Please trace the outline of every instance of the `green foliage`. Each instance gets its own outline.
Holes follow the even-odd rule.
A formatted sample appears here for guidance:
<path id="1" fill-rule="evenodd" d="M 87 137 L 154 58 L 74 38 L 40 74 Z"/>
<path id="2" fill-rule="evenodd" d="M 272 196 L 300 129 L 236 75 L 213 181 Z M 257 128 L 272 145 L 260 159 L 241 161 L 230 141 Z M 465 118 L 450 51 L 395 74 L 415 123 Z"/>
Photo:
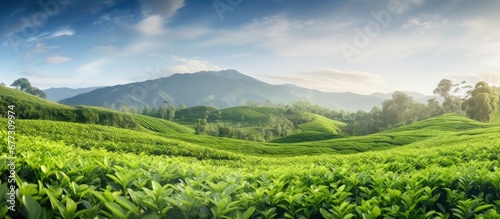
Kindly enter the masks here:
<path id="1" fill-rule="evenodd" d="M 341 136 L 335 134 L 322 132 L 318 132 L 306 131 L 308 132 L 303 132 L 295 134 L 288 135 L 284 137 L 276 139 L 270 142 L 277 143 L 297 143 L 304 142 L 321 141 L 328 140 L 341 137 Z"/>
<path id="2" fill-rule="evenodd" d="M 18 126 L 24 128 L 17 136 L 16 172 L 18 176 L 17 189 L 19 204 L 14 212 L 6 212 L 12 218 L 233 218 L 447 218 L 499 218 L 500 171 L 498 164 L 499 126 L 470 121 L 460 116 L 449 114 L 438 119 L 430 120 L 371 136 L 356 137 L 373 140 L 391 135 L 404 141 L 425 131 L 437 135 L 392 150 L 344 155 L 331 155 L 288 157 L 243 156 L 237 160 L 203 159 L 184 157 L 128 153 L 127 148 L 134 144 L 134 139 L 155 138 L 144 132 L 139 137 L 136 132 L 101 126 L 41 121 L 19 121 Z M 64 134 L 79 139 L 84 132 L 87 139 L 99 138 L 99 144 L 108 144 L 122 139 L 129 144 L 117 147 L 117 152 L 110 152 L 97 147 L 88 149 L 68 147 Z M 9 168 L 4 163 L 1 167 L 0 187 L 5 191 Z M 0 141 L 7 142 L 7 132 L 0 129 Z M 458 126 L 460 121 L 470 124 L 460 128 L 445 128 L 445 126 Z M 438 123 L 446 120 L 454 120 L 455 122 L 438 127 Z M 1 160 L 6 160 L 7 152 L 5 147 L 1 152 Z M 7 205 L 3 196 L 0 200 L 0 208 L 4 209 Z M 61 136 L 61 139 L 51 139 L 50 136 Z M 0 125 L 5 126 L 6 121 L 2 118 Z M 430 126 L 430 130 L 420 130 L 426 126 Z"/>
<path id="3" fill-rule="evenodd" d="M 202 107 L 192 107 L 178 111 L 183 116 L 175 120 L 182 124 L 190 124 L 187 122 L 197 119 L 194 126 L 196 134 L 205 134 L 213 136 L 234 138 L 255 141 L 272 141 L 290 135 L 302 132 L 321 132 L 335 134 L 339 134 L 344 123 L 332 120 L 322 116 L 305 112 L 294 112 L 294 110 L 285 110 L 279 106 L 268 103 L 269 107 L 261 107 L 249 106 L 235 107 L 224 109 L 218 109 Z M 297 143 L 305 140 L 296 138 L 304 135 L 298 135 L 293 138 L 288 139 L 297 139 Z"/>
<path id="4" fill-rule="evenodd" d="M 461 108 L 461 104 L 463 103 L 463 98 L 460 96 L 469 91 L 472 87 L 468 85 L 466 81 L 459 83 L 454 83 L 448 79 L 442 79 L 437 86 L 437 88 L 432 93 L 437 94 L 443 98 L 444 100 L 442 105 L 445 112 L 448 113 L 457 113 L 462 114 Z"/>
<path id="5" fill-rule="evenodd" d="M 45 98 L 45 93 L 41 90 L 35 87 L 32 87 L 32 86 L 28 79 L 24 78 L 19 78 L 12 83 L 11 86 L 15 87 L 15 88 L 33 95 L 43 98 Z"/>
<path id="6" fill-rule="evenodd" d="M 90 124 L 95 124 L 118 127 L 132 129 L 137 129 L 141 126 L 133 121 L 132 117 L 128 114 L 104 108 L 83 106 L 72 107 L 56 103 L 40 98 L 12 89 L 5 87 L 0 87 L 0 104 L 4 106 L 12 105 L 16 106 L 17 119 L 27 119 L 50 120 L 57 121 L 76 122 Z M 5 118 L 7 114 L 7 107 L 0 107 L 0 114 Z"/>
<path id="7" fill-rule="evenodd" d="M 67 106 L 60 104 L 54 103 L 50 101 L 40 98 L 34 96 L 17 90 L 6 87 L 0 86 L 0 105 L 5 106 L 12 105 L 16 105 L 16 112 L 18 112 L 17 118 L 28 119 L 41 119 L 50 120 L 69 121 L 73 122 L 76 121 L 76 113 L 72 107 Z M 3 118 L 5 118 L 7 114 L 7 107 L 0 107 L 0 113 Z"/>
<path id="8" fill-rule="evenodd" d="M 310 115 L 314 119 L 310 122 L 298 125 L 299 128 L 304 131 L 327 133 L 335 134 L 339 134 L 341 131 L 341 127 L 343 127 L 347 124 L 341 122 L 335 121 L 322 116 L 317 115 L 310 113 L 306 113 L 306 115 Z"/>
<path id="9" fill-rule="evenodd" d="M 114 152 L 121 152 L 156 155 L 185 156 L 201 159 L 213 158 L 214 159 L 236 159 L 239 157 L 230 153 L 204 147 L 184 141 L 160 137 L 150 132 L 149 133 L 110 127 L 96 125 L 80 124 L 60 122 L 33 120 L 17 120 L 17 125 L 20 129 L 17 133 L 44 137 L 44 138 L 56 141 L 62 141 L 66 145 L 88 150 L 96 148 Z M 171 135 L 178 135 L 183 132 L 172 132 Z M 2 118 L 2 123 L 6 121 Z"/>
<path id="10" fill-rule="evenodd" d="M 470 91 L 470 98 L 466 100 L 463 104 L 463 110 L 465 110 L 468 117 L 479 121 L 486 122 L 491 122 L 494 118 L 499 106 L 498 107 L 499 98 L 495 92 L 496 91 L 485 82 L 478 82 L 473 90 Z"/>
<path id="11" fill-rule="evenodd" d="M 172 122 L 156 118 L 142 115 L 134 114 L 136 115 L 131 115 L 134 121 L 141 125 L 143 127 L 149 130 L 156 132 L 168 134 L 191 134 L 195 132 L 191 129 L 186 127 Z"/>

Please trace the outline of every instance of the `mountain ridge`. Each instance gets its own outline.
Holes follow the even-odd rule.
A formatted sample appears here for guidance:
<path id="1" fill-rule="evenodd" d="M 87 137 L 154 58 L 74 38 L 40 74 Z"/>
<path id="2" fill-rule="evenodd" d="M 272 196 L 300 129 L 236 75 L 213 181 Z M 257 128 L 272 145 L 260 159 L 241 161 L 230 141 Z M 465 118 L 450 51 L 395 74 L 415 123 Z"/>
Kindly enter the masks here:
<path id="1" fill-rule="evenodd" d="M 167 77 L 100 88 L 68 98 L 61 100 L 60 103 L 71 105 L 93 105 L 118 109 L 125 106 L 140 110 L 144 107 L 157 107 L 162 105 L 164 101 L 177 105 L 182 104 L 189 106 L 205 105 L 223 108 L 245 105 L 249 101 L 263 103 L 267 100 L 277 103 L 288 104 L 292 102 L 303 100 L 334 109 L 352 111 L 363 110 L 368 111 L 375 106 L 379 106 L 384 100 L 389 99 L 375 96 L 357 94 L 350 92 L 337 93 L 331 92 L 325 92 L 313 89 L 300 87 L 296 85 L 285 84 L 281 85 L 273 85 L 259 80 L 231 69 L 219 71 L 204 71 L 193 73 L 178 73 Z"/>
<path id="2" fill-rule="evenodd" d="M 46 89 L 42 90 L 46 95 L 46 99 L 49 100 L 56 102 L 65 99 L 78 95 L 78 94 L 87 93 L 96 89 L 101 88 L 103 88 L 100 86 L 94 86 L 90 87 L 80 88 L 58 87 L 53 87 Z"/>

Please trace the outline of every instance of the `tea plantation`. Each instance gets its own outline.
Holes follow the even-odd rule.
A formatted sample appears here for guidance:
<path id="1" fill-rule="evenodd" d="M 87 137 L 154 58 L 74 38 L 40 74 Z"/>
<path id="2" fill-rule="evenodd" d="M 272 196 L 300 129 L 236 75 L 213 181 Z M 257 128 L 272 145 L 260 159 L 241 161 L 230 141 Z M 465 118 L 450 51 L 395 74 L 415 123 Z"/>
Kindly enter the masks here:
<path id="1" fill-rule="evenodd" d="M 500 143 L 499 126 L 471 122 L 465 124 L 468 130 L 433 127 L 425 130 L 409 127 L 403 128 L 398 132 L 429 132 L 422 139 L 406 145 L 380 151 L 342 155 L 333 153 L 313 156 L 255 156 L 251 149 L 245 154 L 206 147 L 141 132 L 108 127 L 46 121 L 18 121 L 19 132 L 16 136 L 17 145 L 15 162 L 16 198 L 15 212 L 8 210 L 7 196 L 2 196 L 0 216 L 8 218 L 285 218 L 500 218 L 500 171 L 499 165 Z M 0 162 L 2 170 L 1 187 L 2 195 L 8 192 L 9 160 L 6 147 L 2 147 L 2 157 Z M 81 133 L 89 143 L 68 141 Z M 329 140 L 316 147 L 334 147 L 336 140 Z M 398 135 L 397 130 L 368 138 L 381 139 L 383 135 Z M 7 131 L 0 131 L 3 146 L 7 144 Z M 298 146 L 292 144 L 280 146 L 291 150 Z M 438 122 L 441 118 L 434 118 L 422 124 Z M 6 127 L 7 120 L 1 119 L 1 125 Z"/>

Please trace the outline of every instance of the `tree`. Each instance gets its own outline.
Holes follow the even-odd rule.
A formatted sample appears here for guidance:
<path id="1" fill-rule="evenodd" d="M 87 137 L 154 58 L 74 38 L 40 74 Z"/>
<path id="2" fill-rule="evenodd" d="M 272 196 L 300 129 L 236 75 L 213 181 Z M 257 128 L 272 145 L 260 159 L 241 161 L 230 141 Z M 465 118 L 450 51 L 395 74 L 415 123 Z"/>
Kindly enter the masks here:
<path id="1" fill-rule="evenodd" d="M 33 87 L 27 92 L 29 93 L 36 96 L 43 98 L 47 97 L 46 96 L 45 93 L 41 90 L 35 87 Z"/>
<path id="2" fill-rule="evenodd" d="M 439 101 L 436 100 L 436 98 L 432 98 L 427 101 L 427 109 L 425 113 L 427 118 L 432 117 L 443 114 L 444 113 L 444 109 L 443 108 L 440 104 Z"/>
<path id="3" fill-rule="evenodd" d="M 396 125 L 405 124 L 407 119 L 410 112 L 410 106 L 414 103 L 413 98 L 402 92 L 397 91 L 392 94 L 392 100 L 387 100 L 382 103 L 383 118 L 387 126 L 392 126 Z"/>
<path id="4" fill-rule="evenodd" d="M 472 87 L 465 81 L 455 84 L 451 80 L 447 79 L 442 79 L 439 83 L 436 89 L 434 89 L 433 93 L 439 95 L 444 98 L 443 105 L 444 111 L 448 113 L 461 113 L 461 106 L 464 100 L 465 96 L 462 95 L 466 94 Z M 452 95 L 451 91 L 453 88 L 453 94 L 457 95 Z"/>
<path id="5" fill-rule="evenodd" d="M 28 79 L 24 78 L 20 78 L 16 80 L 9 86 L 12 86 L 19 90 L 26 92 L 39 97 L 44 98 L 46 97 L 45 93 L 41 90 L 35 87 L 32 87 L 32 86 Z"/>
<path id="6" fill-rule="evenodd" d="M 171 104 L 167 101 L 163 101 L 163 106 L 160 107 L 159 112 L 162 119 L 166 119 L 170 121 L 171 121 L 174 119 L 176 110 L 175 105 Z"/>
<path id="7" fill-rule="evenodd" d="M 186 107 L 186 105 L 182 103 L 179 105 L 179 110 L 187 108 Z"/>
<path id="8" fill-rule="evenodd" d="M 29 89 L 33 89 L 32 88 L 31 84 L 28 79 L 24 78 L 20 78 L 16 80 L 10 85 L 12 86 L 19 90 L 27 92 Z"/>
<path id="9" fill-rule="evenodd" d="M 474 89 L 470 91 L 470 97 L 462 104 L 462 108 L 466 113 L 468 117 L 479 121 L 486 122 L 491 122 L 494 118 L 499 106 L 498 105 L 499 97 L 495 93 L 494 89 L 487 84 L 488 83 L 484 82 L 478 82 L 474 88 Z"/>
<path id="10" fill-rule="evenodd" d="M 447 98 L 450 96 L 450 93 L 449 93 L 454 85 L 451 81 L 452 80 L 446 79 L 442 79 L 437 86 L 439 86 L 435 89 L 434 89 L 433 93 L 439 95 L 444 98 L 446 99 Z"/>

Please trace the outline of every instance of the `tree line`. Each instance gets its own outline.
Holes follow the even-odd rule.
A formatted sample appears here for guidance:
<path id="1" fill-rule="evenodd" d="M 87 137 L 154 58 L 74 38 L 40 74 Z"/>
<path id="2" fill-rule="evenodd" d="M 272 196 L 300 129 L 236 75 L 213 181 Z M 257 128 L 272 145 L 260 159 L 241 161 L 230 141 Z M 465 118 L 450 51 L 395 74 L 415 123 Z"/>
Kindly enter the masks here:
<path id="1" fill-rule="evenodd" d="M 455 113 L 463 115 L 475 120 L 483 122 L 491 122 L 494 118 L 500 106 L 499 98 L 500 94 L 500 87 L 489 86 L 487 82 L 479 82 L 473 87 L 469 85 L 464 81 L 460 83 L 454 83 L 448 79 L 442 79 L 432 93 L 439 95 L 443 100 L 442 105 L 435 98 L 428 100 L 427 104 L 418 103 L 411 97 L 402 92 L 393 92 L 392 99 L 384 101 L 381 108 L 375 107 L 369 112 L 359 111 L 337 119 L 345 122 L 349 125 L 343 130 L 350 135 L 364 135 L 374 133 L 395 127 L 409 124 L 439 115 L 447 113 Z"/>
<path id="2" fill-rule="evenodd" d="M 44 98 L 46 97 L 45 93 L 41 90 L 37 88 L 32 86 L 28 79 L 24 78 L 20 78 L 16 80 L 9 86 L 14 87 L 14 88 L 28 93 L 39 97 Z M 1 85 L 3 86 L 7 86 L 2 82 Z"/>
<path id="3" fill-rule="evenodd" d="M 457 113 L 482 122 L 491 122 L 499 108 L 500 87 L 491 86 L 486 82 L 482 81 L 473 86 L 464 81 L 459 83 L 455 83 L 448 79 L 442 79 L 432 93 L 440 96 L 443 101 L 441 104 L 436 98 L 428 100 L 427 104 L 419 103 L 405 93 L 397 91 L 392 94 L 392 98 L 383 102 L 380 106 L 375 106 L 368 112 L 361 110 L 354 112 L 350 112 L 343 110 L 334 110 L 304 101 L 299 101 L 289 104 L 276 104 L 267 99 L 263 106 L 276 108 L 287 114 L 298 112 L 309 112 L 347 123 L 347 125 L 343 130 L 344 134 L 351 135 L 366 135 L 386 130 L 391 128 L 409 124 L 446 113 Z M 295 126 L 305 121 L 294 121 L 290 118 L 284 120 L 277 117 L 272 121 L 256 130 L 252 131 L 229 124 L 207 122 L 206 118 L 200 118 L 195 125 L 196 134 L 206 134 L 224 137 L 232 137 L 255 140 L 268 140 L 278 137 L 287 135 L 293 132 Z M 162 106 L 156 107 L 144 107 L 140 113 L 146 115 L 173 121 L 177 110 L 185 108 L 183 103 L 177 109 L 174 104 L 164 101 Z M 19 78 L 9 85 L 17 89 L 45 99 L 45 93 L 32 85 L 26 78 Z M 251 101 L 246 101 L 248 106 L 259 107 L 259 103 Z"/>

